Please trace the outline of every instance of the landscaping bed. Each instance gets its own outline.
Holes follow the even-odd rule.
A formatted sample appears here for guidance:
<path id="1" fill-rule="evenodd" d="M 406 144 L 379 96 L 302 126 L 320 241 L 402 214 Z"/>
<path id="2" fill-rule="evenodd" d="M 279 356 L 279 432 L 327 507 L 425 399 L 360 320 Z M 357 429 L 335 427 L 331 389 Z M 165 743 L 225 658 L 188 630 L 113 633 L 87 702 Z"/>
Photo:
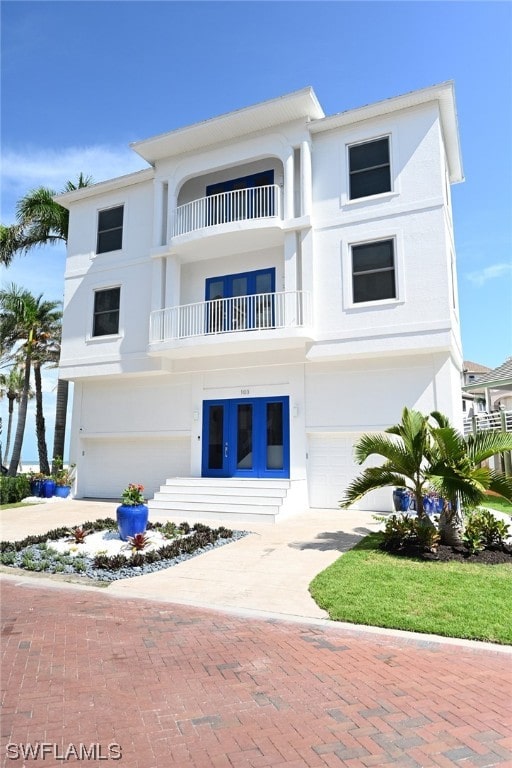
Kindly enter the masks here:
<path id="1" fill-rule="evenodd" d="M 435 552 L 422 552 L 416 547 L 412 547 L 392 552 L 391 554 L 398 557 L 416 557 L 426 560 L 444 562 L 459 562 L 472 563 L 484 565 L 512 564 L 512 549 L 485 549 L 475 553 L 470 553 L 466 547 L 454 547 L 446 545 L 438 544 Z"/>
<path id="2" fill-rule="evenodd" d="M 106 582 L 133 577 L 165 569 L 215 548 L 237 540 L 249 534 L 245 531 L 235 531 L 222 527 L 215 529 L 199 523 L 191 526 L 187 523 L 147 523 L 147 534 L 139 534 L 128 542 L 121 542 L 117 534 L 117 523 L 111 517 L 90 522 L 86 522 L 71 529 L 61 527 L 38 536 L 29 536 L 20 541 L 12 542 L 6 541 L 0 542 L 0 563 L 5 566 L 37 573 L 82 576 L 98 582 Z M 98 539 L 96 552 L 86 545 L 89 537 Z"/>

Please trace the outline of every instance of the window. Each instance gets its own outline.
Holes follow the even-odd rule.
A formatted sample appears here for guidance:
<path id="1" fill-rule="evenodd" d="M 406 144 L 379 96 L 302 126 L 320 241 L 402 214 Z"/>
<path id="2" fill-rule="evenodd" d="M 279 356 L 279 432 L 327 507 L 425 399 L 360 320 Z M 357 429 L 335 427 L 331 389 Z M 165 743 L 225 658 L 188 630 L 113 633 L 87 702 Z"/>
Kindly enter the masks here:
<path id="1" fill-rule="evenodd" d="M 384 138 L 349 147 L 350 200 L 391 191 L 390 161 L 389 152 L 389 138 Z"/>
<path id="2" fill-rule="evenodd" d="M 394 253 L 394 240 L 385 240 L 352 246 L 352 269 L 353 291 L 353 302 L 356 303 L 396 298 L 395 264 Z"/>
<path id="3" fill-rule="evenodd" d="M 119 330 L 120 287 L 96 291 L 94 297 L 93 337 L 115 334 L 118 334 Z"/>
<path id="4" fill-rule="evenodd" d="M 123 221 L 124 206 L 117 207 L 99 211 L 98 218 L 98 226 L 97 249 L 98 254 L 122 249 Z"/>

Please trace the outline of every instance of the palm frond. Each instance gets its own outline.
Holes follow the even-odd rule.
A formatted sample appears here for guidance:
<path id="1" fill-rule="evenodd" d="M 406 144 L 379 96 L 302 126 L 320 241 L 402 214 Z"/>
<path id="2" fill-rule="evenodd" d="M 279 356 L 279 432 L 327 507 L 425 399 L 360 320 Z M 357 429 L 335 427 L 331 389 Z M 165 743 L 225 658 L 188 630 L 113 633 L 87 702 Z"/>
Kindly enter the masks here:
<path id="1" fill-rule="evenodd" d="M 494 455 L 507 451 L 512 451 L 512 433 L 488 430 L 490 431 L 483 431 L 468 435 L 467 440 L 467 452 L 471 459 L 475 463 L 480 463 Z"/>
<path id="2" fill-rule="evenodd" d="M 378 467 L 368 467 L 359 477 L 352 481 L 345 491 L 344 497 L 340 502 L 340 508 L 346 508 L 360 499 L 370 491 L 385 487 L 408 487 L 408 478 L 401 475 L 386 468 Z"/>

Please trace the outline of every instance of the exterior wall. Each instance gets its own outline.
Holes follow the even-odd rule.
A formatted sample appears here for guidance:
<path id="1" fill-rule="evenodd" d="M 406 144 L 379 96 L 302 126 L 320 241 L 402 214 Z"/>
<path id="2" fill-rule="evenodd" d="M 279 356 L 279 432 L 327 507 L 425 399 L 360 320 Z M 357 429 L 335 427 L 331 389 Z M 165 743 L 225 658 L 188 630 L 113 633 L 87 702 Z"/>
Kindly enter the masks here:
<path id="1" fill-rule="evenodd" d="M 70 232 L 65 280 L 63 337 L 62 335 L 61 374 L 65 377 L 74 378 L 78 376 L 110 374 L 123 371 L 152 369 L 155 363 L 146 357 L 151 302 L 151 262 L 148 256 L 151 243 L 152 221 L 152 183 L 143 183 L 112 194 L 84 199 L 72 209 L 70 219 Z M 121 286 L 119 335 L 92 337 L 94 290 Z M 123 245 L 121 250 L 96 255 L 97 218 L 99 210 L 124 204 Z"/>

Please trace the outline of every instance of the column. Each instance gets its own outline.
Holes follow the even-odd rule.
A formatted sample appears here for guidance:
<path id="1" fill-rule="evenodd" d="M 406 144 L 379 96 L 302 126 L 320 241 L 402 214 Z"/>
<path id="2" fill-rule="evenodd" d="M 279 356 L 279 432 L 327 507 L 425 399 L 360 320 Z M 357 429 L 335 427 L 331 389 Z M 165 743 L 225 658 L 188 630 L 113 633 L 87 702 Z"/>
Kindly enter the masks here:
<path id="1" fill-rule="evenodd" d="M 303 141 L 301 144 L 301 215 L 306 216 L 311 215 L 312 203 L 312 175 L 311 152 L 311 147 L 309 141 Z"/>
<path id="2" fill-rule="evenodd" d="M 153 220 L 153 247 L 158 247 L 162 245 L 163 208 L 162 204 L 164 196 L 164 182 L 155 179 L 153 186 L 154 193 Z"/>
<path id="3" fill-rule="evenodd" d="M 294 217 L 294 159 L 293 148 L 289 147 L 289 152 L 284 161 L 284 219 L 290 219 Z"/>

